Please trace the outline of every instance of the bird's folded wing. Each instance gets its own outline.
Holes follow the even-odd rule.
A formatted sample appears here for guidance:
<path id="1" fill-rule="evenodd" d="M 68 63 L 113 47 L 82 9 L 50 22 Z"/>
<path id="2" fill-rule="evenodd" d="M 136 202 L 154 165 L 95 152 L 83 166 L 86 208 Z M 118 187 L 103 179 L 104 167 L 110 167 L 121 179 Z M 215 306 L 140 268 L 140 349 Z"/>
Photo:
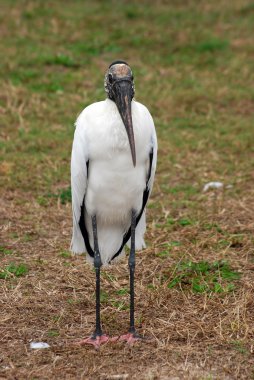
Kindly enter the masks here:
<path id="1" fill-rule="evenodd" d="M 142 206 L 136 219 L 136 224 L 138 230 L 139 227 L 141 231 L 145 231 L 145 209 L 146 205 L 151 193 L 153 185 L 155 175 L 157 160 L 157 139 L 155 127 L 151 115 L 147 109 L 147 123 L 152 129 L 149 155 L 148 162 L 149 162 L 147 175 L 146 186 L 143 193 L 143 199 Z M 121 252 L 125 244 L 129 241 L 131 234 L 131 228 L 130 226 L 124 235 L 122 243 L 118 251 L 114 255 L 111 260 L 114 260 Z M 141 245 L 145 246 L 145 243 L 142 244 L 143 240 L 143 235 Z M 139 222 L 144 225 L 139 226 Z"/>
<path id="2" fill-rule="evenodd" d="M 82 113 L 77 120 L 73 143 L 71 161 L 71 178 L 72 200 L 73 222 L 73 232 L 71 244 L 71 248 L 72 252 L 77 253 L 81 253 L 86 252 L 86 249 L 83 236 L 82 235 L 79 224 L 81 213 L 81 209 L 86 191 L 87 185 L 87 163 L 89 159 L 88 149 L 87 142 L 85 136 L 85 120 Z"/>

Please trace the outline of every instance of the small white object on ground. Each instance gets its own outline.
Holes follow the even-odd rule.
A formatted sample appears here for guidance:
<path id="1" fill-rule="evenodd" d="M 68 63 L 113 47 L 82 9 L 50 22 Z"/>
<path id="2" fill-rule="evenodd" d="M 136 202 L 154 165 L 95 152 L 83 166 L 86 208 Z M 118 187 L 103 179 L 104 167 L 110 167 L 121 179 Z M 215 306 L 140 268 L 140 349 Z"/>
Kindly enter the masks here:
<path id="1" fill-rule="evenodd" d="M 43 349 L 51 347 L 46 343 L 44 342 L 31 342 L 30 344 L 30 348 L 33 349 Z"/>
<path id="2" fill-rule="evenodd" d="M 223 184 L 222 182 L 210 182 L 206 184 L 205 184 L 203 188 L 203 192 L 205 192 L 209 190 L 210 189 L 222 189 L 224 185 Z"/>

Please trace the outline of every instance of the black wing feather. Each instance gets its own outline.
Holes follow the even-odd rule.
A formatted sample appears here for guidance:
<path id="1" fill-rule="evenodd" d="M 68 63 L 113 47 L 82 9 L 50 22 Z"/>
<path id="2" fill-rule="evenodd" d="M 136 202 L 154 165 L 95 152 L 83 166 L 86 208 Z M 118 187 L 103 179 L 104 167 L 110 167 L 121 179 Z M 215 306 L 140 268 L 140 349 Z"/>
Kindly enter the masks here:
<path id="1" fill-rule="evenodd" d="M 94 252 L 90 244 L 88 232 L 85 223 L 85 196 L 84 198 L 81 207 L 81 213 L 79 222 L 79 226 L 83 237 L 87 252 L 91 257 L 94 257 Z M 86 163 L 87 169 L 87 179 L 88 179 L 89 161 L 89 159 Z"/>

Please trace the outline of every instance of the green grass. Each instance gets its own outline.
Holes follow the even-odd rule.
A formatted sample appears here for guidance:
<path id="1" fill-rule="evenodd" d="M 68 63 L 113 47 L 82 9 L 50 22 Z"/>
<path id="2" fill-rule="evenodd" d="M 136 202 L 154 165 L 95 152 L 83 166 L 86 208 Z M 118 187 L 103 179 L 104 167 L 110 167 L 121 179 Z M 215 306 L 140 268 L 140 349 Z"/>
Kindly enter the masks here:
<path id="1" fill-rule="evenodd" d="M 123 289 L 119 289 L 116 293 L 119 295 L 124 295 L 129 294 L 129 289 L 125 288 L 121 288 Z"/>
<path id="2" fill-rule="evenodd" d="M 18 264 L 12 263 L 2 268 L 0 266 L 0 279 L 6 279 L 10 278 L 14 276 L 15 277 L 25 276 L 28 272 L 29 270 L 26 264 Z"/>
<path id="3" fill-rule="evenodd" d="M 126 310 L 130 309 L 129 308 L 129 304 L 124 302 L 125 301 L 111 300 L 111 305 L 119 311 Z"/>
<path id="4" fill-rule="evenodd" d="M 226 7 L 226 11 L 220 14 L 214 5 L 208 13 L 202 7 L 165 5 L 155 9 L 150 3 L 145 7 L 141 4 L 114 4 L 114 13 L 110 4 L 98 2 L 88 6 L 78 0 L 73 7 L 62 7 L 56 2 L 49 11 L 47 4 L 34 5 L 32 10 L 24 10 L 21 17 L 25 29 L 33 28 L 33 34 L 19 33 L 17 25 L 13 21 L 1 43 L 1 50 L 5 52 L 0 70 L 3 90 L 10 85 L 9 96 L 15 99 L 4 115 L 0 116 L 3 128 L 8 128 L 8 138 L 1 141 L 5 165 L 10 165 L 1 180 L 9 189 L 20 188 L 24 190 L 32 186 L 40 198 L 42 190 L 50 191 L 64 182 L 63 193 L 69 181 L 68 161 L 70 156 L 74 119 L 85 105 L 104 98 L 103 75 L 109 62 L 120 56 L 131 61 L 135 75 L 137 99 L 146 104 L 154 116 L 159 137 L 163 137 L 160 145 L 162 150 L 167 147 L 169 162 L 183 164 L 183 174 L 187 175 L 186 152 L 192 150 L 192 164 L 202 155 L 206 161 L 208 172 L 217 163 L 209 157 L 208 151 L 216 150 L 221 164 L 215 166 L 215 177 L 224 173 L 233 178 L 236 160 L 228 159 L 230 153 L 239 158 L 238 169 L 244 163 L 246 171 L 251 167 L 243 158 L 251 148 L 250 141 L 253 117 L 250 113 L 243 118 L 238 115 L 232 102 L 246 102 L 254 97 L 253 87 L 247 79 L 254 70 L 253 60 L 245 58 L 249 51 L 244 46 L 236 48 L 232 43 L 236 37 L 234 29 L 229 29 L 224 33 L 219 33 L 217 28 L 223 21 L 246 33 L 252 30 L 252 15 L 246 16 L 245 7 L 238 12 L 232 7 Z M 167 187 L 169 193 L 193 197 L 198 193 L 198 187 L 185 181 Z M 59 24 L 56 29 L 44 20 L 57 16 Z M 61 196 L 61 202 L 69 201 L 69 193 Z M 4 1 L 3 16 L 8 9 L 8 2 Z M 151 24 L 149 39 L 146 34 L 147 24 Z M 5 97 L 0 97 L 1 105 L 6 105 Z M 239 150 L 246 153 L 239 157 Z M 24 101 L 25 107 L 18 108 Z M 105 25 L 111 25 L 109 31 Z M 172 167 L 172 176 L 176 170 Z M 239 76 L 239 71 L 245 75 Z"/>
<path id="5" fill-rule="evenodd" d="M 181 218 L 177 220 L 173 219 L 172 217 L 168 217 L 165 222 L 164 224 L 157 224 L 156 226 L 159 228 L 164 228 L 164 227 L 168 228 L 172 227 L 173 229 L 177 229 L 183 227 L 189 226 L 194 224 L 194 221 L 191 220 L 187 218 Z"/>
<path id="6" fill-rule="evenodd" d="M 172 251 L 175 247 L 179 247 L 183 244 L 179 241 L 170 241 L 166 243 L 161 244 L 163 245 L 161 246 L 165 249 L 156 254 L 156 256 L 163 258 L 170 257 L 171 254 L 172 256 Z"/>
<path id="7" fill-rule="evenodd" d="M 49 330 L 47 334 L 49 338 L 50 337 L 56 337 L 60 335 L 59 331 L 57 330 Z"/>
<path id="8" fill-rule="evenodd" d="M 62 204 L 66 204 L 67 202 L 71 202 L 71 188 L 69 187 L 66 189 L 62 189 L 59 194 L 58 197 L 59 197 Z"/>
<path id="9" fill-rule="evenodd" d="M 70 56 L 62 54 L 58 54 L 53 56 L 44 57 L 43 60 L 46 65 L 57 65 L 67 67 L 67 68 L 74 67 L 74 68 L 79 67 L 79 65 L 73 61 L 73 60 Z"/>
<path id="10" fill-rule="evenodd" d="M 226 261 L 216 261 L 212 263 L 205 261 L 195 262 L 190 261 L 186 262 L 181 262 L 175 267 L 173 277 L 168 284 L 168 288 L 179 287 L 183 289 L 191 289 L 195 293 L 202 293 L 206 292 L 219 293 L 223 293 L 231 291 L 235 289 L 234 281 L 240 279 L 240 273 L 233 270 L 230 266 Z"/>
<path id="11" fill-rule="evenodd" d="M 246 354 L 248 353 L 248 349 L 245 346 L 244 342 L 237 340 L 233 341 L 232 340 L 231 344 L 235 350 L 242 354 Z"/>
<path id="12" fill-rule="evenodd" d="M 0 255 L 6 256 L 7 255 L 12 255 L 14 253 L 12 249 L 9 249 L 2 246 L 0 246 Z"/>
<path id="13" fill-rule="evenodd" d="M 71 258 L 71 253 L 69 251 L 63 250 L 62 250 L 59 255 L 61 257 L 66 259 L 67 258 Z"/>

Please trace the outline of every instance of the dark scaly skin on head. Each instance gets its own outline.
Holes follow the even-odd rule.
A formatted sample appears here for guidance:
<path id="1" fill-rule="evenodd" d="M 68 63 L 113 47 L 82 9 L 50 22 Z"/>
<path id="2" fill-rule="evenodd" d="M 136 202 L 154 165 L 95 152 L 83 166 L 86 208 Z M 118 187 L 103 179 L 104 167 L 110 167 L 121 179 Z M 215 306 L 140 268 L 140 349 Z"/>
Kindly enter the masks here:
<path id="1" fill-rule="evenodd" d="M 110 99 L 115 102 L 116 105 L 125 127 L 129 142 L 130 146 L 132 160 L 134 168 L 136 165 L 136 160 L 135 141 L 133 129 L 131 109 L 131 103 L 135 93 L 134 82 L 132 71 L 128 64 L 122 61 L 118 61 L 112 63 L 106 73 L 104 83 L 105 90 L 109 98 Z"/>

